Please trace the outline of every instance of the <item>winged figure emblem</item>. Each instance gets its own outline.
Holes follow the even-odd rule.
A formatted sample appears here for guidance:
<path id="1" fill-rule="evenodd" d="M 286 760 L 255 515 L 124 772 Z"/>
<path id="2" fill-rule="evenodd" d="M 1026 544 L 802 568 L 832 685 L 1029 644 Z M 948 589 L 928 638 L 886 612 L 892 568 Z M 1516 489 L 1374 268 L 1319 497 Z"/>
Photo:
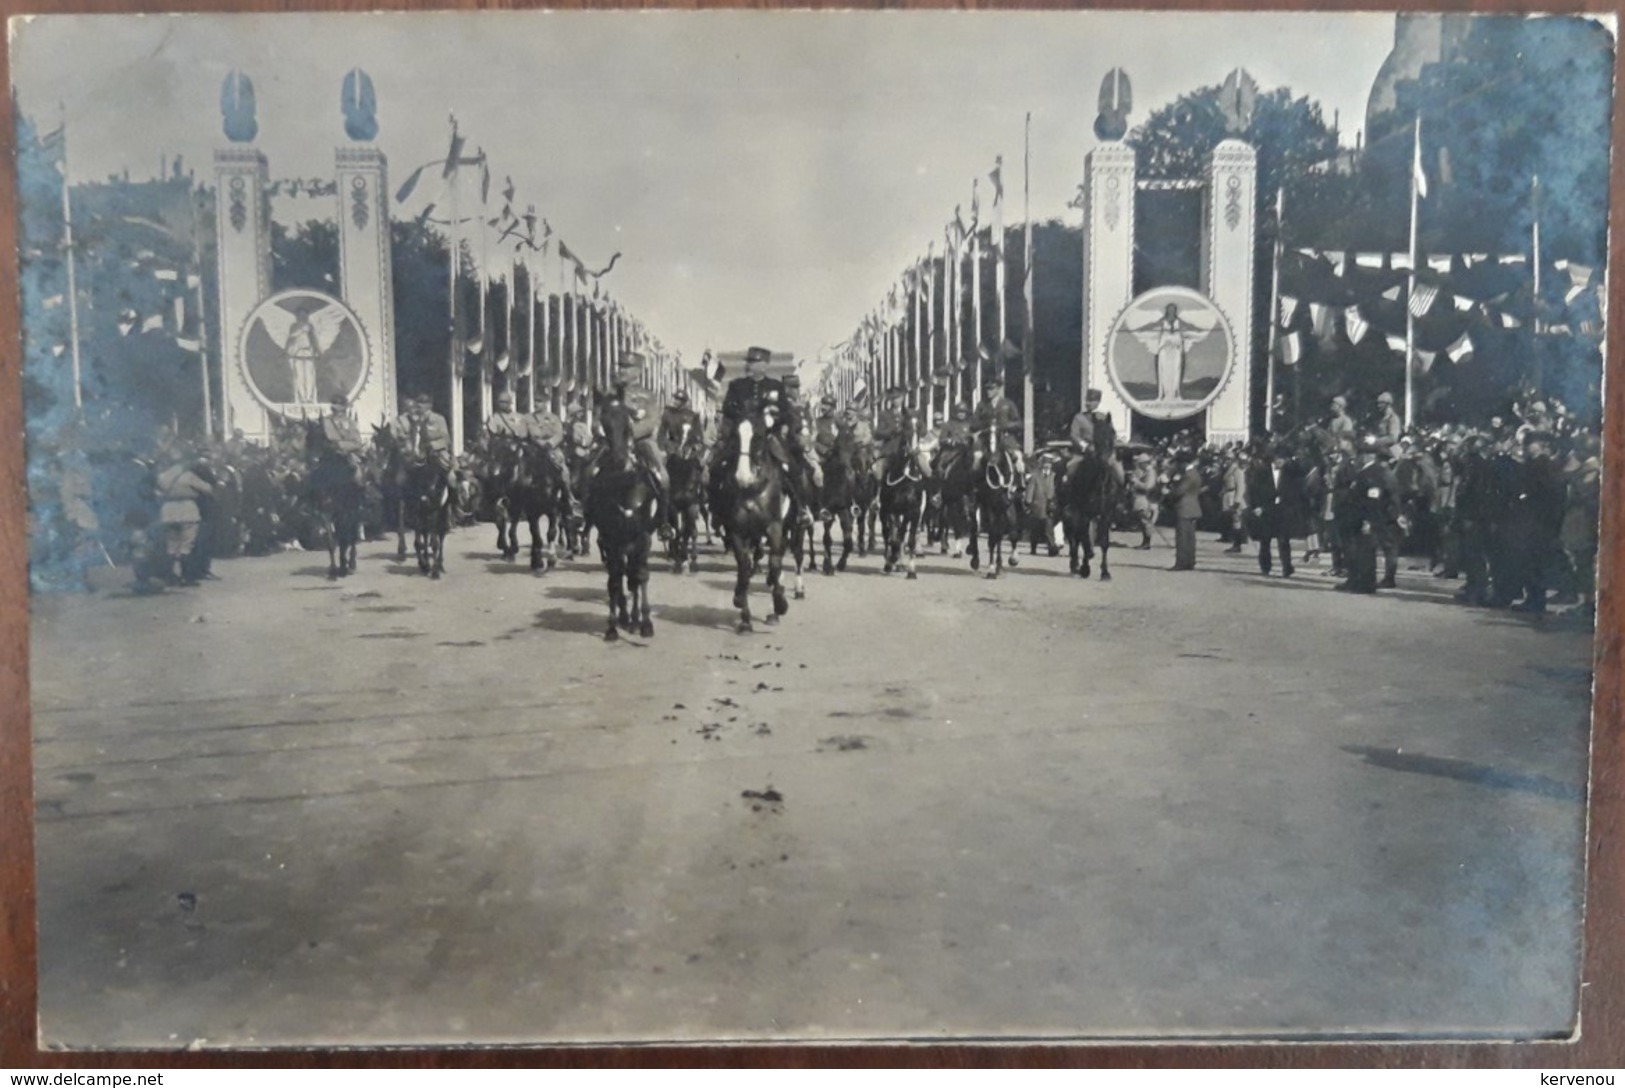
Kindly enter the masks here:
<path id="1" fill-rule="evenodd" d="M 260 319 L 268 335 L 280 346 L 291 375 L 295 403 L 315 406 L 321 403 L 317 382 L 318 367 L 331 350 L 347 320 L 346 312 L 336 304 L 330 304 L 311 310 L 292 311 L 280 305 L 271 305 L 261 312 Z"/>
<path id="2" fill-rule="evenodd" d="M 1182 313 L 1177 303 L 1169 302 L 1156 320 L 1143 325 L 1122 329 L 1124 333 L 1133 336 L 1154 357 L 1158 388 L 1157 401 L 1174 401 L 1183 399 L 1182 388 L 1185 380 L 1186 358 L 1189 350 L 1212 335 L 1218 324 L 1217 314 L 1212 312 Z"/>

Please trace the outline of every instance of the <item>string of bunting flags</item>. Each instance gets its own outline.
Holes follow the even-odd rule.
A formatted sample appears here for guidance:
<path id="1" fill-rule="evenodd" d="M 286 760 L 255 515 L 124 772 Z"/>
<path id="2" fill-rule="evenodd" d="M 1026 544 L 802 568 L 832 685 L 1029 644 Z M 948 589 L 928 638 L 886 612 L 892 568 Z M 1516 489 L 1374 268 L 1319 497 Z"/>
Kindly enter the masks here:
<path id="1" fill-rule="evenodd" d="M 1413 270 L 1409 253 L 1339 251 L 1299 248 L 1283 252 L 1282 287 L 1279 297 L 1277 351 L 1279 362 L 1290 367 L 1302 361 L 1310 336 L 1329 348 L 1337 346 L 1339 336 L 1355 347 L 1377 334 L 1391 351 L 1404 354 L 1406 316 L 1417 321 L 1416 367 L 1426 373 L 1441 355 L 1458 364 L 1468 361 L 1488 334 L 1523 330 L 1544 336 L 1577 336 L 1601 342 L 1607 293 L 1594 268 L 1561 258 L 1534 269 L 1528 254 L 1457 253 L 1419 257 Z"/>

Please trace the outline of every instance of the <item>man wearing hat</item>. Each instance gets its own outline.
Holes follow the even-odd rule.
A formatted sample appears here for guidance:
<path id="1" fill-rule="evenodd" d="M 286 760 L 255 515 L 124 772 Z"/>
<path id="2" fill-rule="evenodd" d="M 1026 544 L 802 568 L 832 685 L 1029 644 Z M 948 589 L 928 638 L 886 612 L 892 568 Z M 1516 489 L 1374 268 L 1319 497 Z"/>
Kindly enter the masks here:
<path id="1" fill-rule="evenodd" d="M 1069 426 L 1069 440 L 1072 451 L 1067 463 L 1066 472 L 1069 476 L 1076 471 L 1086 457 L 1095 454 L 1115 460 L 1114 454 L 1116 443 L 1115 426 L 1108 413 L 1100 411 L 1102 395 L 1099 389 L 1088 389 L 1085 395 L 1084 402 Z"/>
<path id="2" fill-rule="evenodd" d="M 834 454 L 841 432 L 841 422 L 836 413 L 837 402 L 834 396 L 826 394 L 819 399 L 818 405 L 819 411 L 814 430 L 813 441 L 814 452 L 821 465 L 826 464 Z"/>
<path id="3" fill-rule="evenodd" d="M 1176 522 L 1174 571 L 1196 570 L 1196 524 L 1201 515 L 1200 495 L 1202 484 L 1201 474 L 1192 453 L 1182 449 L 1176 456 L 1166 498 L 1172 507 Z"/>
<path id="4" fill-rule="evenodd" d="M 486 435 L 491 438 L 503 437 L 523 441 L 532 440 L 533 432 L 530 418 L 517 412 L 515 394 L 511 391 L 505 390 L 497 394 L 493 416 L 486 420 L 485 429 Z"/>
<path id="5" fill-rule="evenodd" d="M 997 374 L 990 374 L 984 384 L 984 397 L 975 414 L 975 431 L 978 436 L 986 436 L 985 443 L 978 441 L 972 465 L 979 469 L 986 449 L 999 450 L 1009 455 L 1018 480 L 1024 476 L 1025 470 L 1021 447 L 1021 433 L 1022 425 L 1020 412 L 1005 394 L 1003 378 Z"/>
<path id="6" fill-rule="evenodd" d="M 411 402 L 409 413 L 408 449 L 419 459 L 432 461 L 445 471 L 450 472 L 455 466 L 456 458 L 452 450 L 450 431 L 445 419 L 432 409 L 430 396 L 420 395 Z"/>
<path id="7" fill-rule="evenodd" d="M 939 473 L 945 473 L 948 465 L 970 450 L 974 442 L 969 409 L 963 402 L 956 402 L 951 406 L 949 419 L 944 422 L 938 432 L 937 466 Z"/>
<path id="8" fill-rule="evenodd" d="M 1332 398 L 1330 406 L 1330 417 L 1327 423 L 1327 429 L 1345 452 L 1354 453 L 1357 438 L 1355 422 L 1348 412 L 1347 398 L 1340 394 Z"/>
<path id="9" fill-rule="evenodd" d="M 1377 396 L 1377 417 L 1374 424 L 1374 435 L 1380 447 L 1391 447 L 1397 444 L 1404 430 L 1404 424 L 1394 408 L 1394 399 L 1391 393 L 1384 391 Z"/>
<path id="10" fill-rule="evenodd" d="M 889 464 L 895 456 L 899 458 L 909 453 L 907 446 L 913 433 L 912 428 L 914 421 L 906 405 L 906 392 L 901 386 L 888 389 L 873 433 L 879 447 L 873 467 L 873 474 L 877 481 L 883 482 Z M 915 444 L 912 453 L 922 478 L 929 478 L 931 473 L 930 458 L 927 450 Z"/>
<path id="11" fill-rule="evenodd" d="M 165 557 L 160 568 L 165 581 L 170 584 L 196 584 L 188 562 L 198 541 L 202 517 L 199 501 L 213 495 L 213 486 L 193 456 L 177 445 L 171 461 L 156 477 L 156 489 L 161 502 L 159 520 L 163 529 Z"/>
<path id="12" fill-rule="evenodd" d="M 1157 471 L 1150 452 L 1139 452 L 1134 455 L 1134 466 L 1129 478 L 1133 515 L 1143 538 L 1136 550 L 1149 550 L 1151 546 L 1151 533 L 1155 524 L 1156 508 L 1154 494 L 1158 481 Z"/>
<path id="13" fill-rule="evenodd" d="M 1341 534 L 1347 542 L 1347 579 L 1336 587 L 1346 592 L 1373 594 L 1377 591 L 1377 554 L 1392 526 L 1396 525 L 1401 514 L 1397 483 L 1382 460 L 1382 435 L 1368 434 L 1361 441 L 1359 447 L 1359 467 L 1349 482 L 1343 512 L 1346 522 Z"/>
<path id="14" fill-rule="evenodd" d="M 655 414 L 656 405 L 653 394 L 642 385 L 645 357 L 641 352 L 624 351 L 614 372 L 612 390 L 604 406 L 605 410 L 618 405 L 630 414 L 634 455 L 646 471 L 656 492 L 657 507 L 656 520 L 664 527 L 665 511 L 669 508 L 669 483 L 661 450 L 656 440 L 658 424 Z M 596 459 L 588 471 L 589 483 L 597 468 Z"/>
<path id="15" fill-rule="evenodd" d="M 702 442 L 702 430 L 700 417 L 690 406 L 690 399 L 686 390 L 680 387 L 672 393 L 672 401 L 664 409 L 661 416 L 657 437 L 657 443 L 666 458 L 687 448 L 698 450 Z"/>
<path id="16" fill-rule="evenodd" d="M 321 429 L 322 439 L 329 449 L 344 458 L 359 457 L 365 446 L 356 421 L 351 413 L 348 398 L 344 393 L 332 396 L 329 412 L 323 416 Z"/>
<path id="17" fill-rule="evenodd" d="M 794 466 L 799 469 L 812 494 L 821 492 L 823 484 L 821 466 L 810 454 L 813 437 L 811 416 L 802 397 L 800 374 L 792 370 L 783 380 L 788 408 L 787 421 L 781 420 L 786 446 L 793 459 Z M 804 506 L 802 510 L 802 522 L 810 524 L 812 512 Z"/>

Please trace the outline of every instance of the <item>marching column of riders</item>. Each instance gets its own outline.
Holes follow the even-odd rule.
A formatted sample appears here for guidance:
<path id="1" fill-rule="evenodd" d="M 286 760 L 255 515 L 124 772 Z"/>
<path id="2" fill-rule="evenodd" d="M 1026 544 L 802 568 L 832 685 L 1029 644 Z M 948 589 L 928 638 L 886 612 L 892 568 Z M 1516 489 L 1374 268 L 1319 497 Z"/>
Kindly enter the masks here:
<path id="1" fill-rule="evenodd" d="M 1325 417 L 1279 437 L 1233 446 L 1121 444 L 1093 389 L 1063 438 L 1044 444 L 1030 464 L 1022 457 L 1020 412 L 994 376 L 974 412 L 960 403 L 929 433 L 899 388 L 887 390 L 873 418 L 861 397 L 842 410 L 827 396 L 807 406 L 795 377 L 769 377 L 770 352 L 753 347 L 714 420 L 702 420 L 681 390 L 663 407 L 642 383 L 643 359 L 627 352 L 598 408 L 628 411 L 637 456 L 668 521 L 670 504 L 666 459 L 680 449 L 704 462 L 713 509 L 727 498 L 739 424 L 759 420 L 765 455 L 777 461 L 804 525 L 819 513 L 826 469 L 843 457 L 855 478 L 911 475 L 934 488 L 957 458 L 1015 473 L 1030 548 L 1057 553 L 1057 496 L 1067 476 L 1089 455 L 1107 456 L 1124 501 L 1113 526 L 1141 535 L 1137 548 L 1149 549 L 1162 521 L 1174 525 L 1175 571 L 1195 567 L 1197 527 L 1216 529 L 1231 554 L 1256 545 L 1259 571 L 1289 577 L 1304 563 L 1327 562 L 1341 589 L 1362 594 L 1395 588 L 1400 553 L 1426 556 L 1436 577 L 1463 580 L 1457 598 L 1471 605 L 1543 611 L 1552 595 L 1592 614 L 1600 479 L 1599 436 L 1574 422 L 1562 405 L 1529 400 L 1482 428 L 1451 425 L 1407 430 L 1384 392 L 1363 427 L 1337 396 Z M 234 437 L 192 446 L 166 430 L 136 455 L 71 431 L 44 451 L 56 471 L 34 486 L 36 579 L 70 584 L 117 556 L 135 565 L 138 588 L 196 584 L 211 577 L 211 558 L 317 546 L 309 537 L 308 498 L 334 479 L 350 478 L 367 497 L 362 523 L 371 538 L 396 529 L 378 498 L 386 448 L 445 473 L 465 523 L 481 510 L 481 482 L 496 446 L 506 441 L 540 449 L 559 471 L 570 510 L 577 519 L 603 442 L 583 400 L 571 403 L 563 420 L 546 409 L 522 415 L 504 391 L 473 450 L 455 456 L 447 423 L 422 395 L 366 440 L 341 396 L 320 419 L 287 427 L 265 446 Z M 123 506 L 123 532 L 104 536 L 105 511 Z"/>

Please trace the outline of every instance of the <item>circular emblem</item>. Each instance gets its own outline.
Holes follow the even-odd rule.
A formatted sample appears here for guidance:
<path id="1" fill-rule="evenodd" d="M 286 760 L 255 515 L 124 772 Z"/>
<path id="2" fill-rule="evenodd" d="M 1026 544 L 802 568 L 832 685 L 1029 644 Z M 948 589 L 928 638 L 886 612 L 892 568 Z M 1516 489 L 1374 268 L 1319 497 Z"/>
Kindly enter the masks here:
<path id="1" fill-rule="evenodd" d="M 258 304 L 244 327 L 239 356 L 241 368 L 252 393 L 270 410 L 284 416 L 304 417 L 319 413 L 341 392 L 353 401 L 367 376 L 367 345 L 358 319 L 341 301 L 312 290 L 296 289 L 279 293 Z"/>
<path id="2" fill-rule="evenodd" d="M 1132 409 L 1151 418 L 1172 420 L 1190 417 L 1206 409 L 1224 387 L 1236 355 L 1233 333 L 1223 315 L 1209 298 L 1197 291 L 1180 287 L 1155 288 L 1133 300 L 1114 322 L 1107 348 L 1107 372 L 1114 386 Z"/>

